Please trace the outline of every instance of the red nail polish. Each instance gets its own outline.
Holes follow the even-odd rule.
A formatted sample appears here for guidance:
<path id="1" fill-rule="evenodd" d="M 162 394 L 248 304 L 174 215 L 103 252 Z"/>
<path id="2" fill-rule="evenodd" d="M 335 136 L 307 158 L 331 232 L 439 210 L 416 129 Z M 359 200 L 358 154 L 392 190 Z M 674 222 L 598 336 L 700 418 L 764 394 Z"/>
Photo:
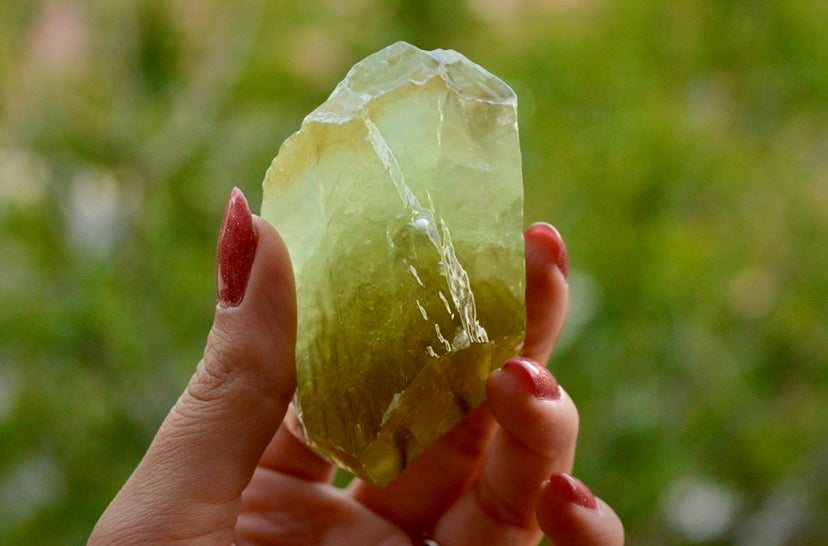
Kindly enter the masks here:
<path id="1" fill-rule="evenodd" d="M 553 494 L 569 503 L 572 503 L 587 509 L 595 511 L 598 507 L 597 502 L 594 495 L 588 487 L 579 480 L 566 473 L 556 473 L 551 475 L 549 482 L 549 494 Z"/>
<path id="2" fill-rule="evenodd" d="M 548 400 L 555 400 L 560 398 L 561 394 L 560 388 L 554 377 L 550 372 L 533 361 L 529 359 L 521 357 L 516 357 L 506 361 L 502 368 L 505 373 L 509 373 L 521 383 L 527 391 L 537 398 Z"/>
<path id="3" fill-rule="evenodd" d="M 568 279 L 569 269 L 569 265 L 568 256 L 565 244 L 558 230 L 553 226 L 547 223 L 539 222 L 529 227 L 527 231 L 537 232 L 545 244 L 547 252 L 563 275 Z"/>
<path id="4" fill-rule="evenodd" d="M 219 237 L 217 253 L 217 274 L 218 296 L 222 305 L 234 307 L 240 304 L 244 297 L 256 249 L 258 237 L 254 229 L 252 215 L 244 194 L 237 188 L 233 188 L 224 215 Z"/>

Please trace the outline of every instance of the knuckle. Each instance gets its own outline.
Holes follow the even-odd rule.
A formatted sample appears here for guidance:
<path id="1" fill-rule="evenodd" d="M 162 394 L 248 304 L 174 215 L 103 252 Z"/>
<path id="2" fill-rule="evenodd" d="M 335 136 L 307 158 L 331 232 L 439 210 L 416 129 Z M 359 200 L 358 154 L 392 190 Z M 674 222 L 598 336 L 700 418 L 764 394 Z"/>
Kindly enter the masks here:
<path id="1" fill-rule="evenodd" d="M 226 397 L 228 393 L 232 391 L 239 376 L 234 362 L 239 358 L 233 339 L 222 331 L 214 328 L 209 334 L 203 358 L 199 363 L 194 374 L 187 385 L 184 396 L 180 398 L 174 409 L 182 417 L 201 415 L 208 409 L 220 405 L 216 403 Z"/>
<path id="2" fill-rule="evenodd" d="M 233 381 L 233 374 L 225 367 L 213 360 L 209 359 L 204 359 L 200 363 L 196 372 L 190 381 L 187 386 L 187 394 L 195 401 L 203 403 L 210 403 L 221 398 L 224 393 Z"/>
<path id="3" fill-rule="evenodd" d="M 203 359 L 199 364 L 197 369 L 187 388 L 188 394 L 195 400 L 208 403 L 220 398 L 224 392 L 233 382 L 236 374 L 233 373 L 232 359 L 234 360 L 232 339 L 222 331 L 214 328 L 208 337 Z"/>
<path id="4" fill-rule="evenodd" d="M 187 389 L 193 399 L 203 402 L 211 402 L 232 392 L 244 392 L 248 395 L 268 399 L 288 397 L 292 394 L 292 383 L 276 376 L 274 362 L 267 357 L 268 352 L 262 348 L 262 339 L 268 339 L 255 331 L 248 331 L 217 323 L 211 330 L 207 340 L 203 358 Z"/>

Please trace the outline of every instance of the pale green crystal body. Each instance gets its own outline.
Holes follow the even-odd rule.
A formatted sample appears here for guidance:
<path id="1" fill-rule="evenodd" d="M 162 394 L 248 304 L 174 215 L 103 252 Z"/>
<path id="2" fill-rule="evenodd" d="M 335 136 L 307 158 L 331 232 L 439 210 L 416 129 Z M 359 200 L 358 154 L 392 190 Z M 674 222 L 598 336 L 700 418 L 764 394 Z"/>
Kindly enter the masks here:
<path id="1" fill-rule="evenodd" d="M 279 230 L 289 249 L 296 275 L 298 303 L 297 408 L 310 446 L 363 479 L 382 486 L 400 473 L 411 460 L 485 399 L 485 381 L 491 371 L 520 349 L 525 324 L 522 182 L 515 95 L 506 84 L 453 50 L 423 51 L 400 41 L 357 63 L 326 101 L 305 119 L 300 130 L 285 141 L 265 177 L 262 216 Z"/>

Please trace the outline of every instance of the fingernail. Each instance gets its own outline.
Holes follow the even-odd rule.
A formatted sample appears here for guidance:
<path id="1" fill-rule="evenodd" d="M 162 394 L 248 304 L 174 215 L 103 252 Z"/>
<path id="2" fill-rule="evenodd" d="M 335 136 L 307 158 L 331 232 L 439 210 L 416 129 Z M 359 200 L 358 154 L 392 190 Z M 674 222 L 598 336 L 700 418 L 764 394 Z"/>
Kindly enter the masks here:
<path id="1" fill-rule="evenodd" d="M 230 307 L 238 306 L 242 301 L 244 297 L 257 245 L 257 235 L 254 229 L 252 215 L 247 201 L 240 189 L 234 187 L 225 210 L 219 237 L 217 256 L 217 283 L 219 301 L 222 305 Z"/>
<path id="2" fill-rule="evenodd" d="M 547 252 L 557 267 L 566 278 L 568 278 L 569 270 L 569 265 L 568 256 L 565 244 L 558 230 L 552 225 L 547 223 L 539 222 L 530 226 L 529 230 L 538 232 L 543 234 L 542 239 L 545 243 Z"/>
<path id="3" fill-rule="evenodd" d="M 545 368 L 540 366 L 532 360 L 521 357 L 516 357 L 506 361 L 501 369 L 506 373 L 509 373 L 519 381 L 526 391 L 530 393 L 537 398 L 547 400 L 555 400 L 560 398 L 561 394 L 560 387 L 552 374 Z"/>
<path id="4" fill-rule="evenodd" d="M 598 507 L 597 502 L 594 495 L 588 487 L 579 480 L 568 474 L 564 473 L 556 473 L 551 475 L 547 494 L 551 494 L 559 498 L 587 509 L 595 511 Z"/>

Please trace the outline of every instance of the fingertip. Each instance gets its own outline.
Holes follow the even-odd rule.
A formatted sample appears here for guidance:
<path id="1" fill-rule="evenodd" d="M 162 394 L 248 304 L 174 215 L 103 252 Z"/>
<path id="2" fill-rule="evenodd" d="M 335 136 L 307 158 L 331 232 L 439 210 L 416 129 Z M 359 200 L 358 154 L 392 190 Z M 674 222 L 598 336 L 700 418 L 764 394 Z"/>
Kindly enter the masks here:
<path id="1" fill-rule="evenodd" d="M 518 396 L 530 396 L 540 400 L 556 400 L 561 398 L 561 390 L 554 376 L 544 367 L 529 357 L 515 357 L 506 361 L 501 368 L 492 374 L 491 380 L 494 398 L 498 398 L 499 391 L 512 391 Z"/>
<path id="2" fill-rule="evenodd" d="M 596 499 L 591 490 L 581 481 L 567 473 L 559 472 L 551 475 L 546 486 L 545 494 L 550 502 L 562 502 L 573 504 L 588 510 L 597 511 L 598 507 Z"/>
<path id="3" fill-rule="evenodd" d="M 534 453 L 543 454 L 556 461 L 556 468 L 571 468 L 579 424 L 578 411 L 574 404 L 549 370 L 532 359 L 525 357 L 508 359 L 502 368 L 492 373 L 487 384 L 487 399 L 492 413 L 503 431 Z M 545 469 L 538 483 L 547 476 L 550 469 Z"/>
<path id="4" fill-rule="evenodd" d="M 566 473 L 554 473 L 541 487 L 537 500 L 536 512 L 538 523 L 546 535 L 559 545 L 571 545 L 592 544 L 604 546 L 616 546 L 624 544 L 624 533 L 622 523 L 610 506 L 595 496 L 583 482 Z"/>
<path id="5" fill-rule="evenodd" d="M 565 279 L 568 278 L 569 270 L 569 265 L 568 254 L 566 246 L 560 233 L 555 227 L 548 223 L 542 222 L 537 222 L 528 227 L 525 233 L 525 240 L 527 256 L 541 262 L 550 262 L 554 264 L 563 275 Z"/>
<path id="6" fill-rule="evenodd" d="M 253 225 L 257 234 L 258 244 L 250 276 L 249 289 L 255 291 L 258 296 L 266 296 L 270 299 L 277 297 L 279 316 L 291 318 L 295 323 L 295 283 L 291 259 L 285 243 L 277 231 L 266 221 L 257 215 L 253 215 Z"/>
<path id="7" fill-rule="evenodd" d="M 296 296 L 292 266 L 286 246 L 274 228 L 260 217 L 252 214 L 252 225 L 257 242 L 244 296 L 236 306 L 229 306 L 219 301 L 205 352 L 206 364 L 212 366 L 213 361 L 220 361 L 223 369 L 232 370 L 260 385 L 262 391 L 271 393 L 286 408 L 295 387 Z"/>

